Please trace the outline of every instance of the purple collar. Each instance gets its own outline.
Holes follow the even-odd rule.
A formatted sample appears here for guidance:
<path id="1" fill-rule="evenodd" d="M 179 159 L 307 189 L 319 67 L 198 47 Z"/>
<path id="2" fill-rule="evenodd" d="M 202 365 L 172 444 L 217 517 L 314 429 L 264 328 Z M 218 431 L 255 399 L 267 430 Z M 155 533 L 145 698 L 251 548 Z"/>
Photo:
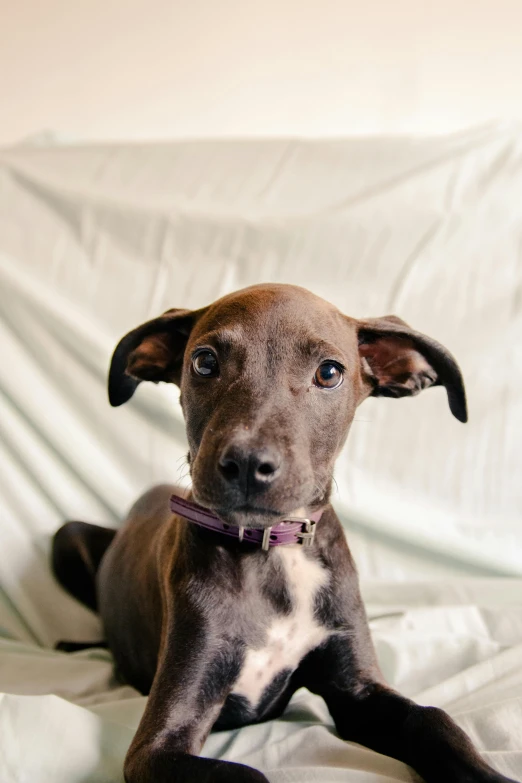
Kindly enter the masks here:
<path id="1" fill-rule="evenodd" d="M 255 529 L 231 526 L 225 523 L 207 509 L 191 501 L 186 500 L 176 495 L 172 495 L 170 499 L 170 507 L 172 512 L 200 526 L 240 540 L 244 540 L 261 545 L 263 550 L 268 551 L 269 547 L 300 543 L 304 546 L 312 546 L 314 539 L 315 527 L 322 515 L 322 511 L 314 512 L 309 518 L 291 517 L 275 526 L 262 529 Z"/>

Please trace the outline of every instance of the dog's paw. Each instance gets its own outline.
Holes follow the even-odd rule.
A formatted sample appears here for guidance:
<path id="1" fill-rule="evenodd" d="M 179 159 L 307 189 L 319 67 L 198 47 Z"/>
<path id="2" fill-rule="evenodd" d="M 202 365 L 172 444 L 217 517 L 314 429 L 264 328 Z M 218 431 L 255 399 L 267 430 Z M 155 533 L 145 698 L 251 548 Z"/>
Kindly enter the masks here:
<path id="1" fill-rule="evenodd" d="M 481 769 L 476 771 L 469 771 L 462 775 L 457 775 L 451 778 L 451 783 L 522 783 L 522 782 L 505 776 L 495 770 L 491 769 L 485 771 Z M 440 779 L 439 783 L 449 783 L 449 778 L 445 778 L 444 781 Z"/>
<path id="2" fill-rule="evenodd" d="M 107 649 L 108 646 L 106 641 L 86 642 L 78 642 L 60 641 L 55 644 L 55 650 L 68 653 L 72 653 L 87 650 L 85 649 L 100 648 Z"/>
<path id="3" fill-rule="evenodd" d="M 209 783 L 269 783 L 268 779 L 259 771 L 251 767 L 242 764 L 227 762 L 223 762 L 213 770 Z"/>

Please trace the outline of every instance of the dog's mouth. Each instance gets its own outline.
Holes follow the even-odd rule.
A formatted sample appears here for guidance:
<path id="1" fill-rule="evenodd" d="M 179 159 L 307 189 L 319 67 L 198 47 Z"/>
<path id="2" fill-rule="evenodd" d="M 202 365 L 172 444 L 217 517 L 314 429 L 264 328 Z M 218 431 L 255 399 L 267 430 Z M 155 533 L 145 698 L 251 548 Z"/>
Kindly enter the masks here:
<path id="1" fill-rule="evenodd" d="M 193 482 L 191 492 L 194 500 L 227 524 L 237 527 L 264 529 L 275 526 L 286 520 L 293 518 L 307 518 L 312 511 L 316 511 L 324 505 L 324 498 L 307 499 L 305 493 L 298 492 L 290 494 L 285 497 L 267 497 L 268 493 L 263 497 L 242 498 L 220 497 L 220 493 L 208 493 L 205 486 L 201 492 L 197 482 Z"/>
<path id="2" fill-rule="evenodd" d="M 295 518 L 304 518 L 307 516 L 305 508 L 301 507 L 288 512 L 277 509 L 244 504 L 233 508 L 216 508 L 211 510 L 223 521 L 233 526 L 239 527 L 263 529 L 269 527 L 275 526 L 288 519 Z"/>
<path id="3" fill-rule="evenodd" d="M 264 528 L 276 525 L 285 518 L 285 514 L 275 509 L 256 506 L 248 504 L 245 504 L 237 507 L 221 509 L 216 507 L 215 512 L 220 519 L 236 527 L 255 528 Z"/>

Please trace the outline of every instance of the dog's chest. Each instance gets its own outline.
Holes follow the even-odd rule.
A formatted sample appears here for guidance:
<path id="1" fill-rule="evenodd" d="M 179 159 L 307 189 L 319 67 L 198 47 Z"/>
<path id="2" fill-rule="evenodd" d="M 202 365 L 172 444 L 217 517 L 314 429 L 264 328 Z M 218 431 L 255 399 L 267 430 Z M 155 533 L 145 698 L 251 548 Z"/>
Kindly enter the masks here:
<path id="1" fill-rule="evenodd" d="M 273 556 L 280 557 L 286 580 L 286 585 L 291 601 L 292 608 L 290 614 L 274 616 L 268 625 L 262 646 L 247 649 L 240 673 L 232 692 L 247 699 L 252 707 L 257 707 L 263 694 L 280 672 L 295 670 L 306 654 L 323 642 L 328 633 L 327 629 L 316 621 L 314 614 L 315 601 L 318 591 L 326 584 L 328 577 L 326 570 L 316 561 L 307 557 L 300 546 L 296 545 L 272 551 Z"/>

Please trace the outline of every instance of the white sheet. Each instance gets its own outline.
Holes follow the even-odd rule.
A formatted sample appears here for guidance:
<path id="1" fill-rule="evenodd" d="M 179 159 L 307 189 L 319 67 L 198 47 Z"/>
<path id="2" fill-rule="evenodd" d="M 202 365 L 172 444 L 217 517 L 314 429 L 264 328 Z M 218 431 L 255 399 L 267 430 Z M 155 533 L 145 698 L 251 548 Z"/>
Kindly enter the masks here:
<path id="1" fill-rule="evenodd" d="M 117 519 L 136 493 L 155 479 L 169 479 L 185 445 L 174 390 L 141 387 L 132 403 L 114 412 L 105 403 L 105 375 L 114 341 L 135 324 L 171 306 L 198 307 L 231 290 L 263 279 L 300 283 L 329 298 L 351 315 L 379 315 L 393 311 L 447 345 L 461 361 L 469 393 L 470 423 L 464 427 L 450 417 L 441 388 L 413 400 L 368 400 L 360 410 L 339 467 L 337 505 L 363 535 L 424 549 L 422 570 L 437 556 L 482 573 L 522 575 L 520 452 L 522 351 L 520 306 L 522 198 L 522 131 L 490 128 L 433 140 L 371 139 L 319 142 L 205 142 L 124 146 L 16 148 L 0 153 L 0 338 L 5 358 L 0 369 L 0 412 L 3 458 L 11 464 L 1 493 L 6 514 L 29 526 L 24 506 L 33 508 L 33 530 L 50 531 L 65 514 Z M 387 574 L 386 558 L 364 553 L 363 565 L 370 575 Z"/>
<path id="2" fill-rule="evenodd" d="M 41 780 L 119 780 L 123 754 L 144 702 L 128 689 L 115 689 L 106 654 L 63 656 L 48 649 L 60 638 L 86 639 L 100 632 L 97 619 L 66 596 L 51 579 L 48 562 L 49 537 L 64 518 L 81 518 L 115 525 L 135 496 L 154 481 L 180 479 L 186 442 L 175 389 L 142 385 L 129 405 L 112 411 L 106 401 L 106 371 L 113 345 L 127 329 L 171 306 L 198 307 L 231 290 L 263 279 L 303 284 L 356 316 L 394 312 L 450 347 L 461 363 L 468 386 L 471 422 L 464 427 L 451 418 L 442 389 L 427 392 L 415 400 L 368 400 L 360 410 L 337 470 L 338 491 L 334 501 L 342 515 L 364 579 L 424 579 L 394 588 L 390 582 L 371 583 L 366 592 L 373 614 L 394 614 L 373 623 L 377 647 L 388 676 L 409 694 L 449 708 L 500 768 L 521 778 L 521 579 L 452 582 L 453 576 L 522 576 L 521 505 L 521 347 L 522 131 L 490 128 L 433 140 L 372 139 L 320 142 L 210 142 L 122 146 L 17 148 L 0 152 L 0 537 L 0 689 L 7 693 L 0 703 L 0 781 Z M 210 738 L 206 750 L 268 769 L 270 781 L 409 780 L 403 766 L 338 741 L 328 728 L 314 723 L 325 708 L 302 692 L 283 721 Z"/>
<path id="3" fill-rule="evenodd" d="M 522 580 L 466 580 L 453 583 L 367 583 L 365 595 L 378 654 L 388 681 L 421 703 L 442 706 L 451 713 L 493 765 L 514 779 L 522 779 Z M 128 687 L 114 682 L 110 657 L 106 651 L 90 651 L 68 655 L 5 639 L 0 642 L 0 688 L 9 692 L 0 699 L 0 780 L 7 783 L 35 780 L 41 783 L 121 783 L 123 757 L 144 709 L 145 699 Z M 386 783 L 418 780 L 406 766 L 336 737 L 324 703 L 304 690 L 296 694 L 282 720 L 211 735 L 202 754 L 250 764 L 263 770 L 271 783 Z"/>

